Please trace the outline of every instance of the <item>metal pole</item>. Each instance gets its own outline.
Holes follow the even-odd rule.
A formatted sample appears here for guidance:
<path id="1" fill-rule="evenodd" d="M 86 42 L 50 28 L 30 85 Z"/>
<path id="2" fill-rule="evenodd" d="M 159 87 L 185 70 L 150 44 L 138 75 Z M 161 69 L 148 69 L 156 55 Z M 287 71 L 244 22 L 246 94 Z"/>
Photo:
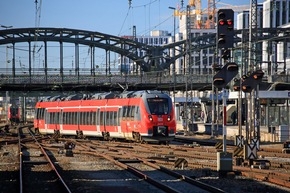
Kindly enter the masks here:
<path id="1" fill-rule="evenodd" d="M 227 106 L 226 101 L 226 89 L 223 89 L 222 94 L 223 92 L 223 152 L 226 152 L 226 137 L 227 133 L 226 128 L 227 118 L 226 120 L 227 115 L 226 106 Z"/>
<path id="2" fill-rule="evenodd" d="M 173 94 L 174 106 L 175 108 L 175 94 L 176 78 L 176 60 L 174 60 L 173 65 L 172 71 L 173 75 L 173 83 L 174 85 L 173 90 Z M 176 36 L 176 25 L 175 10 L 177 10 L 173 7 L 170 7 L 168 8 L 173 10 L 173 16 L 174 18 L 173 23 L 174 27 L 173 32 L 173 43 L 177 42 L 176 41 L 175 34 Z M 172 51 L 173 51 L 173 58 L 175 58 L 175 46 Z"/>

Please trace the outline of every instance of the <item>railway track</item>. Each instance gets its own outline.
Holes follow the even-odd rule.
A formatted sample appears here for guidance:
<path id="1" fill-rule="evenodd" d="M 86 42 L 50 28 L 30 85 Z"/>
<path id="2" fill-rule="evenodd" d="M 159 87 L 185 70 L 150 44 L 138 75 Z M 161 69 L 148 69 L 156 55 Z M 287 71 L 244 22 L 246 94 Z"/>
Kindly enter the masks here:
<path id="1" fill-rule="evenodd" d="M 10 192 L 18 192 L 20 174 L 10 168 L 21 168 L 18 165 L 21 161 L 13 161 L 9 158 L 18 158 L 19 154 L 18 152 L 22 152 L 21 157 L 24 158 L 22 167 L 30 167 L 23 170 L 35 173 L 24 173 L 24 177 L 22 180 L 26 183 L 25 178 L 29 177 L 31 185 L 24 187 L 25 192 L 30 187 L 42 184 L 42 188 L 34 192 L 46 192 L 45 186 L 51 184 L 54 190 L 60 185 L 59 180 L 53 173 L 49 163 L 46 159 L 39 146 L 39 144 L 48 155 L 48 157 L 53 158 L 52 163 L 57 163 L 56 168 L 62 168 L 59 172 L 70 188 L 71 192 L 94 192 L 97 190 L 101 192 L 117 192 L 121 189 L 126 192 L 186 192 L 185 189 L 192 189 L 202 192 L 255 192 L 259 191 L 282 192 L 290 192 L 290 188 L 287 188 L 290 179 L 289 175 L 287 154 L 282 155 L 281 160 L 275 159 L 268 170 L 247 167 L 233 166 L 234 170 L 229 176 L 223 179 L 219 178 L 216 171 L 217 165 L 217 150 L 212 146 L 201 146 L 197 144 L 182 144 L 158 145 L 122 142 L 120 141 L 110 141 L 90 140 L 86 139 L 80 140 L 64 138 L 60 138 L 56 141 L 49 141 L 48 137 L 37 136 L 38 145 L 31 136 L 21 134 L 21 138 L 8 135 L 0 140 L 2 148 L 0 152 L 2 153 L 0 168 L 0 183 L 9 188 Z M 280 155 L 280 152 L 271 148 L 265 148 L 264 153 L 270 156 Z M 65 144 L 76 144 L 75 148 L 68 150 L 65 149 Z M 19 139 L 22 150 L 16 150 Z M 59 191 L 53 192 L 68 192 L 61 187 Z M 8 192 L 4 189 L 1 185 L 0 192 Z M 12 148 L 8 153 L 4 150 L 9 147 Z M 3 167 L 11 171 L 3 172 Z M 31 180 L 37 179 L 39 183 L 32 182 Z M 278 184 L 278 188 L 269 184 Z M 71 156 L 68 156 L 66 151 L 71 152 Z M 235 148 L 229 147 L 230 152 Z M 203 186 L 207 186 L 205 191 Z M 2 175 L 6 176 L 6 180 Z M 282 187 L 286 187 L 285 191 Z"/>
<path id="2" fill-rule="evenodd" d="M 31 132 L 28 127 L 18 127 L 18 136 L 19 144 L 18 142 L 19 154 L 19 193 L 26 192 L 66 192 L 70 193 L 72 192 L 60 174 L 49 154 L 49 152 L 45 150 L 39 142 L 34 136 Z M 27 140 L 27 135 L 23 135 L 23 130 L 27 130 L 30 136 Z M 25 141 L 30 141 L 33 140 L 33 145 L 32 143 L 26 144 Z M 25 138 L 21 138 L 24 136 Z"/>
<path id="3" fill-rule="evenodd" d="M 86 146 L 78 142 L 76 144 L 83 147 L 90 155 L 94 155 L 100 157 L 102 157 L 114 163 L 120 167 L 132 173 L 137 176 L 141 179 L 166 192 L 178 193 L 181 192 L 187 192 L 191 191 L 196 192 L 211 192 L 220 193 L 224 192 L 224 191 L 216 187 L 203 183 L 197 181 L 193 179 L 188 176 L 180 174 L 164 167 L 162 167 L 156 164 L 152 163 L 149 159 L 141 158 L 136 154 L 120 152 L 124 150 L 123 148 L 129 148 L 129 146 L 119 146 L 113 150 L 112 146 L 108 148 L 108 151 L 112 151 L 124 154 L 121 159 L 107 152 L 100 153 L 91 146 Z M 120 147 L 120 151 L 116 150 Z"/>

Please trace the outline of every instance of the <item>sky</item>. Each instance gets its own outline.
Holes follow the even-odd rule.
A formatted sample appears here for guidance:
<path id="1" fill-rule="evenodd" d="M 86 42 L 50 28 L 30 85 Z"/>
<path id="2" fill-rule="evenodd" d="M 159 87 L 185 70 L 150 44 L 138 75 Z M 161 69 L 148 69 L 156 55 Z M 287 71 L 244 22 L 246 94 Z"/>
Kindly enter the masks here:
<path id="1" fill-rule="evenodd" d="M 136 25 L 136 32 L 137 36 L 144 35 L 149 35 L 151 30 L 166 30 L 171 34 L 173 31 L 173 23 L 174 19 L 173 12 L 169 7 L 179 8 L 184 10 L 189 0 L 184 0 L 184 7 L 181 6 L 181 0 L 131 0 L 131 6 L 129 6 L 129 0 L 0 0 L 0 26 L 12 26 L 14 28 L 46 27 L 65 28 L 94 31 L 117 36 L 132 35 L 133 33 L 132 27 Z M 28 64 L 28 55 L 27 47 L 27 43 L 18 43 L 16 53 L 16 68 L 27 68 Z M 6 45 L 0 45 L 0 70 L 8 65 L 6 61 L 11 61 L 12 55 L 12 49 L 7 49 Z M 59 66 L 59 50 L 54 52 L 50 51 L 58 45 L 50 42 L 48 46 L 48 63 L 52 66 Z M 90 67 L 88 51 L 88 47 L 83 47 L 80 52 L 80 67 Z M 225 6 L 225 4 L 242 5 L 250 5 L 250 0 L 240 0 L 236 1 L 230 0 L 216 0 L 217 7 Z M 73 67 L 74 59 L 74 49 L 65 49 L 64 58 L 65 67 Z M 34 58 L 34 63 L 33 67 L 43 67 L 43 59 L 44 54 L 43 51 L 38 53 L 38 58 Z M 105 60 L 105 53 L 97 53 L 96 59 L 100 64 L 104 64 Z M 37 50 L 41 50 L 43 43 L 36 43 Z M 201 0 L 203 8 L 207 7 L 207 1 Z M 260 3 L 264 0 L 257 0 Z M 0 27 L 0 31 L 5 28 Z"/>
<path id="2" fill-rule="evenodd" d="M 0 0 L 0 25 L 11 26 L 15 28 L 37 27 L 35 26 L 44 27 L 69 28 L 93 31 L 114 35 L 132 35 L 132 25 L 136 26 L 137 35 L 148 35 L 151 30 L 166 30 L 173 31 L 173 17 L 172 15 L 173 11 L 167 7 L 181 8 L 181 0 L 131 0 L 131 6 L 129 6 L 129 0 Z M 250 0 L 240 0 L 236 1 L 228 0 L 216 0 L 217 7 L 226 6 L 222 3 L 237 5 L 250 5 Z M 201 0 L 202 7 L 207 7 L 207 1 Z M 187 4 L 189 0 L 184 0 L 184 8 Z"/>

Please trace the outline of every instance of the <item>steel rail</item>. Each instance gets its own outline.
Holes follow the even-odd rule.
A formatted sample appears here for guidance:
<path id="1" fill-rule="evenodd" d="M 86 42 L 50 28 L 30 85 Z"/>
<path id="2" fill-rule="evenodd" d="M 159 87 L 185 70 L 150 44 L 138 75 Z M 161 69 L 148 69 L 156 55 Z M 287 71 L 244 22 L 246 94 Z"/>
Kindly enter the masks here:
<path id="1" fill-rule="evenodd" d="M 45 150 L 35 137 L 29 129 L 29 132 L 34 139 L 36 144 L 38 145 L 41 151 L 44 155 L 46 159 L 49 163 L 51 167 L 54 171 L 58 178 L 61 182 L 63 186 L 66 190 L 66 192 L 71 193 L 73 192 L 69 189 L 69 187 L 68 186 L 59 173 L 54 164 L 51 160 L 49 156 L 48 155 Z"/>
<path id="2" fill-rule="evenodd" d="M 149 183 L 165 191 L 165 192 L 176 193 L 181 192 L 164 184 L 156 180 L 145 174 L 141 171 L 133 167 L 123 163 L 117 160 L 113 157 L 112 156 L 97 152 L 98 151 L 89 146 L 86 146 L 82 144 L 78 144 L 83 147 L 87 147 L 87 148 L 90 152 L 81 151 L 84 153 L 97 156 L 102 157 L 129 171 L 138 177 L 143 179 Z M 182 180 L 190 184 L 207 191 L 214 193 L 224 193 L 226 192 L 222 190 L 213 186 L 208 185 L 204 183 L 196 181 L 189 177 L 178 173 L 164 167 L 159 166 L 155 164 L 149 162 L 142 158 L 136 158 L 138 159 L 145 164 L 167 174 Z M 135 155 L 133 155 L 137 157 L 139 156 Z"/>
<path id="3" fill-rule="evenodd" d="M 18 144 L 19 160 L 19 192 L 22 193 L 23 193 L 23 164 L 22 151 L 21 142 L 20 127 L 17 128 L 18 134 Z"/>

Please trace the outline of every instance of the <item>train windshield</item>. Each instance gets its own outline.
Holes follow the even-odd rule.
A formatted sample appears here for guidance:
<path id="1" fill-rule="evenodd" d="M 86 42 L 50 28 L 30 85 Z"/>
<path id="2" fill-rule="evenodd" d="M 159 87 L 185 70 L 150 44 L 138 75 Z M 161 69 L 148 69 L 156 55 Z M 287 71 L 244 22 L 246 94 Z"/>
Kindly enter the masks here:
<path id="1" fill-rule="evenodd" d="M 15 115 L 14 116 L 18 114 L 18 108 L 16 107 L 11 107 L 10 110 L 11 115 Z"/>
<path id="2" fill-rule="evenodd" d="M 169 106 L 168 99 L 166 98 L 148 98 L 147 100 L 149 108 L 151 114 L 157 115 L 168 114 L 169 112 Z"/>

